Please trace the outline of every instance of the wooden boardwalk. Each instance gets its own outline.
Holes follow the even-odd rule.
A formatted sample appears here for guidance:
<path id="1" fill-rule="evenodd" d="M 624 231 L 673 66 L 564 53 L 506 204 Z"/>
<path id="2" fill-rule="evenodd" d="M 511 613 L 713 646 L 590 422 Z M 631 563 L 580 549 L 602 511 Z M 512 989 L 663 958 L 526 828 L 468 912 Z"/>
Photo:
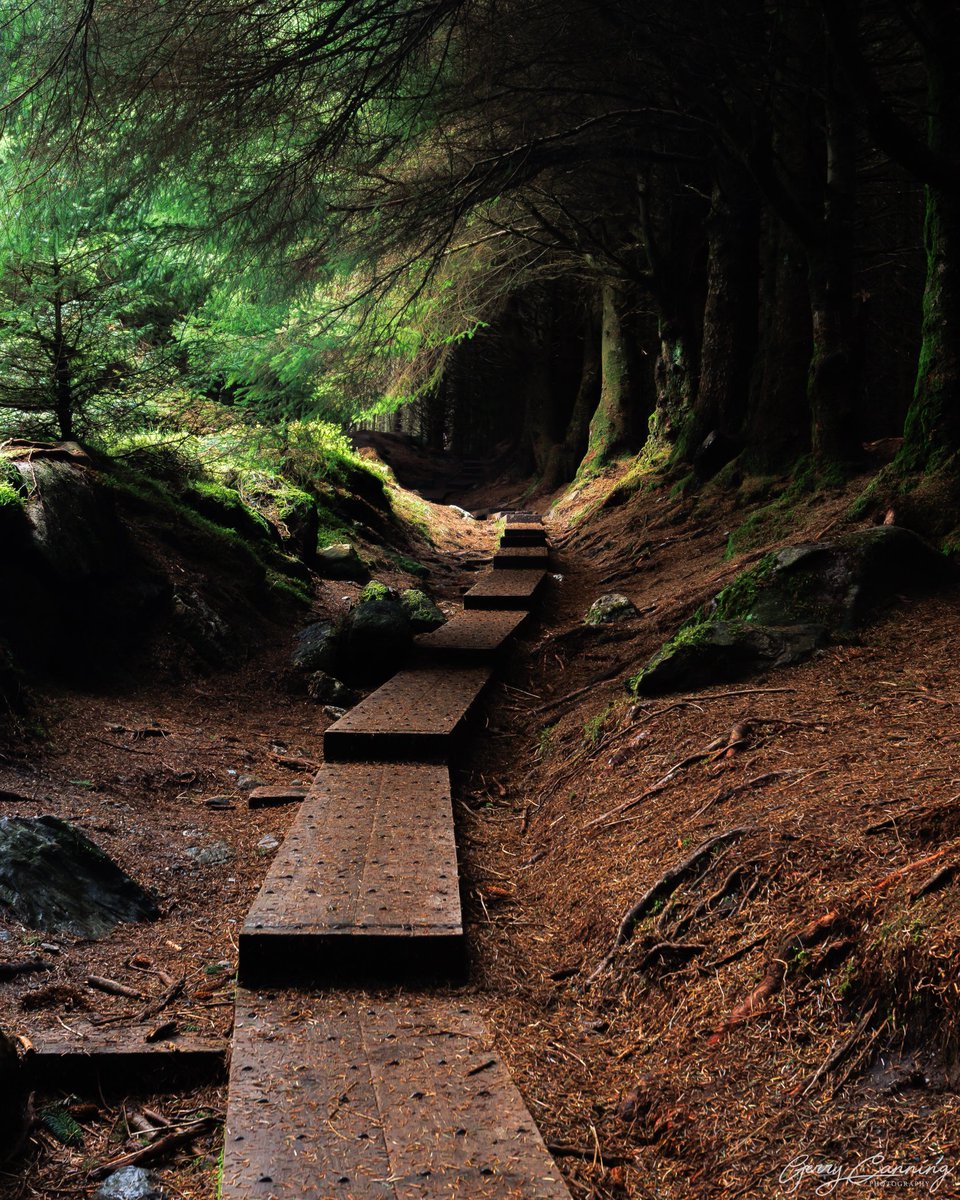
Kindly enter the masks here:
<path id="1" fill-rule="evenodd" d="M 400 980 L 419 975 L 455 977 L 463 971 L 464 959 L 458 871 L 448 768 L 429 764 L 346 763 L 323 766 L 300 810 L 243 925 L 239 941 L 240 978 L 278 984 L 295 980 L 321 982 L 357 976 Z"/>
<path id="2" fill-rule="evenodd" d="M 533 513 L 509 515 L 495 568 L 464 596 L 464 611 L 439 630 L 418 639 L 415 661 L 332 725 L 323 736 L 325 759 L 244 923 L 240 938 L 240 976 L 245 986 L 238 992 L 227 1110 L 221 1200 L 570 1200 L 562 1178 L 480 1020 L 459 999 L 425 986 L 425 980 L 454 981 L 466 966 L 448 762 L 466 717 L 492 675 L 494 658 L 524 622 L 545 577 L 544 569 L 524 569 L 530 559 L 544 566 L 549 552 Z M 391 988 L 387 992 L 356 991 L 358 980 Z"/>

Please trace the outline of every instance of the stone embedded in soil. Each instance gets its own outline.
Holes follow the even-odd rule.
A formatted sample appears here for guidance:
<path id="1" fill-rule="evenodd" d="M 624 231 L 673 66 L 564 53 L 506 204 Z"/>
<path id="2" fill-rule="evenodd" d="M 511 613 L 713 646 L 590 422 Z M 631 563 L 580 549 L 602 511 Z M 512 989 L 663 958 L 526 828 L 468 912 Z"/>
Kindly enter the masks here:
<path id="1" fill-rule="evenodd" d="M 118 923 L 154 920 L 160 914 L 154 898 L 122 870 L 108 855 L 67 822 L 48 815 L 37 818 L 0 817 L 0 903 L 18 920 L 30 928 L 69 933 L 86 939 L 106 936 Z"/>
<path id="2" fill-rule="evenodd" d="M 627 620 L 637 615 L 637 609 L 630 599 L 623 594 L 614 592 L 602 595 L 592 603 L 585 616 L 584 620 L 585 624 L 593 626 Z"/>
<path id="3" fill-rule="evenodd" d="M 317 557 L 317 573 L 327 579 L 363 582 L 369 578 L 369 571 L 363 563 L 356 549 L 350 543 L 338 543 L 319 550 Z"/>
<path id="4" fill-rule="evenodd" d="M 228 843 L 221 841 L 214 841 L 205 846 L 194 845 L 186 848 L 186 854 L 200 865 L 207 866 L 223 865 L 231 861 L 234 856 L 234 850 Z"/>
<path id="5" fill-rule="evenodd" d="M 349 677 L 374 673 L 380 675 L 389 674 L 401 663 L 412 645 L 412 630 L 410 618 L 405 608 L 397 597 L 387 594 L 362 600 L 352 608 L 344 622 L 338 658 L 338 670 L 343 672 Z"/>
<path id="6" fill-rule="evenodd" d="M 823 625 L 801 625 L 785 627 L 768 627 L 745 621 L 714 621 L 700 626 L 693 640 L 667 643 L 641 672 L 630 681 L 631 689 L 638 695 L 654 695 L 677 690 L 690 690 L 718 683 L 746 679 L 764 669 L 782 666 L 801 660 L 827 641 L 827 632 Z"/>
<path id="7" fill-rule="evenodd" d="M 127 1166 L 109 1175 L 95 1193 L 95 1200 L 164 1200 L 166 1194 L 158 1185 L 151 1171 L 135 1166 Z"/>

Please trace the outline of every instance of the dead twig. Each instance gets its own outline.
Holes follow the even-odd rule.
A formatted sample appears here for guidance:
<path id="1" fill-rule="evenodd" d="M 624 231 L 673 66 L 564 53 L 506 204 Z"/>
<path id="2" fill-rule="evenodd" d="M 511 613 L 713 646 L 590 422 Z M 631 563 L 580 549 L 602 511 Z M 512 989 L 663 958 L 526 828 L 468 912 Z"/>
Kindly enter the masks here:
<path id="1" fill-rule="evenodd" d="M 190 1126 L 170 1132 L 146 1145 L 90 1170 L 88 1178 L 93 1179 L 100 1179 L 124 1167 L 150 1162 L 163 1157 L 168 1153 L 189 1143 L 200 1134 L 216 1124 L 218 1119 L 213 1117 L 203 1117 L 194 1122 Z"/>
<path id="2" fill-rule="evenodd" d="M 144 1000 L 143 994 L 135 989 L 111 979 L 94 975 L 87 977 L 87 985 L 92 988 L 110 994 L 133 999 Z"/>

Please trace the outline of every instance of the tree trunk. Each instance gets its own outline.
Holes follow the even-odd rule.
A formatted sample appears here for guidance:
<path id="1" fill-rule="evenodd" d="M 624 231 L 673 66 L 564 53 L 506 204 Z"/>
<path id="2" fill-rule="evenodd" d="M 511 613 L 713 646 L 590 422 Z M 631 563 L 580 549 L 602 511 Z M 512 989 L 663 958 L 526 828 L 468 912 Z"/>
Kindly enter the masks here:
<path id="1" fill-rule="evenodd" d="M 806 257 L 796 238 L 773 213 L 766 214 L 760 298 L 760 333 L 757 360 L 752 382 L 745 434 L 745 466 L 752 470 L 767 471 L 782 469 L 809 449 L 810 423 L 807 396 L 807 378 L 811 352 L 811 313 L 807 283 L 808 273 Z"/>
<path id="2" fill-rule="evenodd" d="M 935 468 L 960 450 L 960 195 L 928 185 L 926 192 L 924 235 L 926 255 L 926 274 L 923 301 L 922 336 L 913 401 L 906 416 L 901 464 L 912 471 Z M 954 77 L 955 65 L 946 55 L 932 50 L 928 54 L 928 138 L 931 149 L 943 153 L 955 152 L 960 142 L 960 93 Z M 957 36 L 960 18 L 952 13 L 942 13 L 944 50 L 957 43 L 947 39 Z"/>
<path id="3" fill-rule="evenodd" d="M 70 349 L 65 338 L 63 322 L 63 310 L 64 304 L 62 292 L 58 290 L 53 300 L 54 312 L 53 362 L 55 412 L 61 439 L 66 442 L 74 439 L 74 407 L 70 363 Z M 55 265 L 54 272 L 56 276 L 59 272 Z"/>
<path id="4" fill-rule="evenodd" d="M 678 444 L 678 456 L 690 461 L 707 436 L 714 432 L 727 441 L 739 435 L 747 409 L 751 370 L 757 345 L 759 250 L 759 209 L 751 182 L 740 167 L 730 164 L 722 167 L 714 187 L 708 229 L 708 280 L 704 313 L 699 386 L 691 416 Z"/>
<path id="5" fill-rule="evenodd" d="M 808 377 L 808 394 L 812 423 L 812 449 L 817 465 L 853 463 L 862 456 L 857 427 L 861 366 L 857 349 L 853 295 L 854 267 L 855 142 L 852 121 L 851 99 L 836 65 L 828 54 L 826 93 L 826 170 L 822 226 L 817 244 L 809 249 L 809 283 L 813 344 Z"/>
<path id="6" fill-rule="evenodd" d="M 589 425 L 587 450 L 577 474 L 599 470 L 619 455 L 634 448 L 636 420 L 632 402 L 635 370 L 624 327 L 625 289 L 618 281 L 607 279 L 602 284 L 601 379 L 600 398 Z"/>
<path id="7" fill-rule="evenodd" d="M 599 306 L 591 306 L 584 323 L 583 356 L 578 389 L 563 441 L 554 447 L 544 468 L 542 482 L 544 489 L 551 491 L 574 478 L 579 464 L 587 451 L 591 418 L 597 407 L 601 384 L 601 328 Z"/>

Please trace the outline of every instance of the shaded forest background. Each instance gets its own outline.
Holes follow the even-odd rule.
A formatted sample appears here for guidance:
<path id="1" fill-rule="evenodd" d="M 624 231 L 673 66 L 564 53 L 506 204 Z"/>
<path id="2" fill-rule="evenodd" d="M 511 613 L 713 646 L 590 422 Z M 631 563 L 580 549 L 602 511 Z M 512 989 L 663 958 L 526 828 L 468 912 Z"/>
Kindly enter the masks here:
<path id="1" fill-rule="evenodd" d="M 461 455 L 490 458 L 550 490 L 627 455 L 672 469 L 690 486 L 720 472 L 793 472 L 815 487 L 871 465 L 867 445 L 886 438 L 887 464 L 863 501 L 880 509 L 896 500 L 924 532 L 950 541 L 960 505 L 960 93 L 952 72 L 960 42 L 960 14 L 950 0 L 857 0 L 652 4 L 612 0 L 536 3 L 370 0 L 348 3 L 153 2 L 130 7 L 43 0 L 6 11 L 0 360 L 0 422 L 4 436 L 60 435 L 121 455 L 173 441 L 211 460 L 264 446 L 281 466 L 291 440 L 327 447 L 340 428 L 371 417 Z"/>

